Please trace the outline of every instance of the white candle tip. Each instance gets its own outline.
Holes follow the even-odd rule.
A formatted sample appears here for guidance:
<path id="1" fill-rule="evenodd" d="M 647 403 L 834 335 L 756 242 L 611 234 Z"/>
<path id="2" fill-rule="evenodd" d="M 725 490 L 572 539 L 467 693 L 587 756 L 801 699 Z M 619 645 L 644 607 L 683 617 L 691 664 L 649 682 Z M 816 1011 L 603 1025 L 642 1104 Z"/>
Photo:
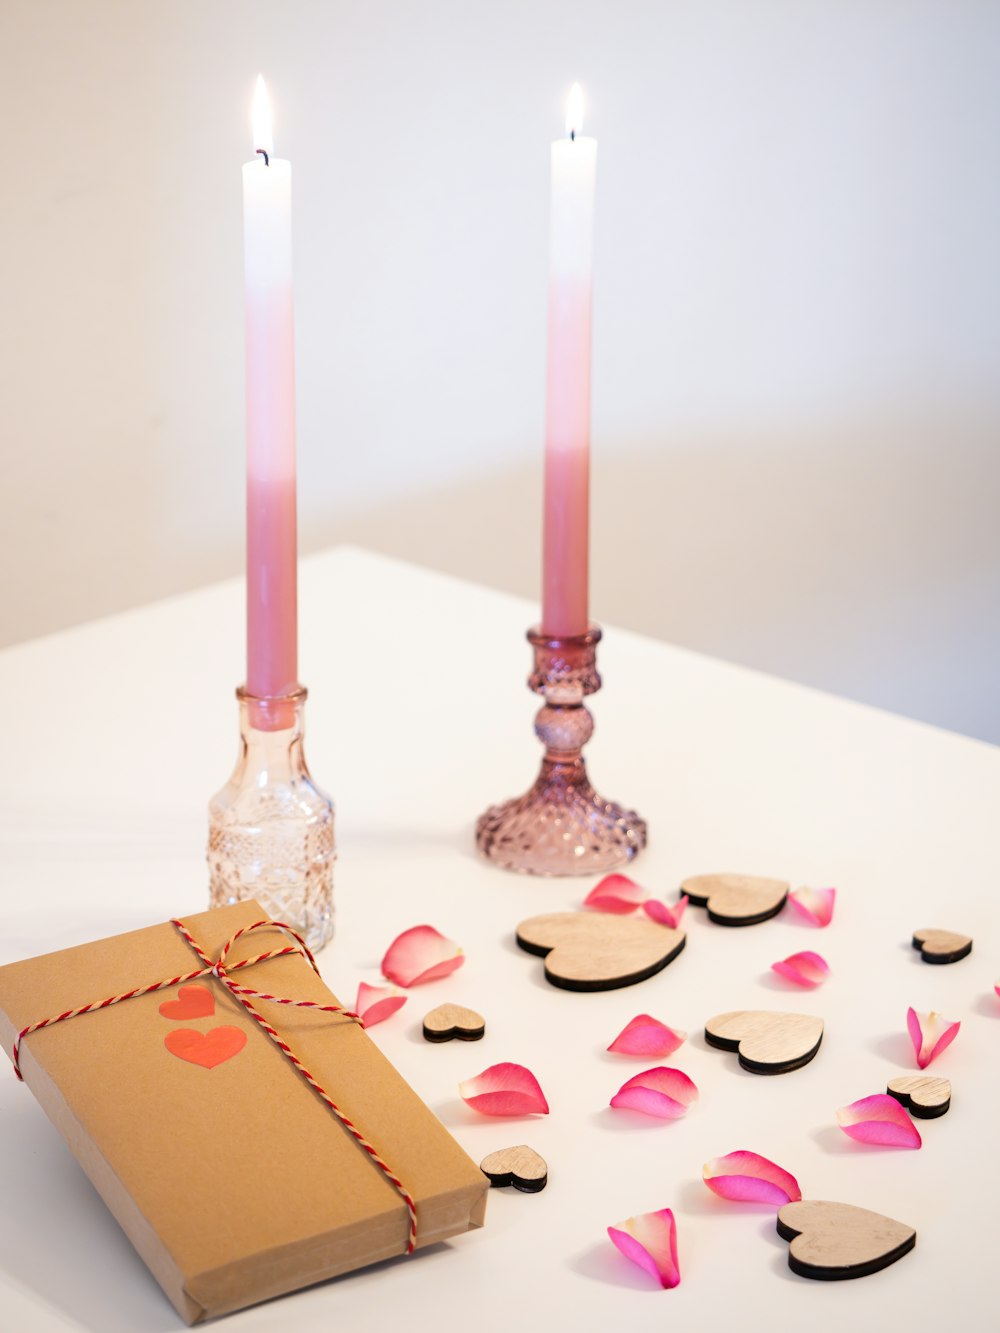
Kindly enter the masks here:
<path id="1" fill-rule="evenodd" d="M 265 160 L 273 154 L 273 142 L 271 109 L 267 90 L 262 75 L 258 74 L 253 102 L 252 123 L 254 152 L 265 154 Z"/>
<path id="2" fill-rule="evenodd" d="M 579 83 L 574 83 L 570 91 L 567 102 L 566 127 L 566 133 L 570 138 L 574 138 L 581 133 L 582 129 L 584 103 L 582 90 Z"/>

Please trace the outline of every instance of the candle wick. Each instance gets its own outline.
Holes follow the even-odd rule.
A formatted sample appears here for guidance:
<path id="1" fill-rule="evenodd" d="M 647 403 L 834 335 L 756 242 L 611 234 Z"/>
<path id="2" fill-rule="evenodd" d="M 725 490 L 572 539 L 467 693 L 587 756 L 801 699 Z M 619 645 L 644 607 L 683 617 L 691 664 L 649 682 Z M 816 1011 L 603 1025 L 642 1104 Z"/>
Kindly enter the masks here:
<path id="1" fill-rule="evenodd" d="M 575 128 L 570 130 L 570 136 L 571 142 L 575 140 Z"/>
<path id="2" fill-rule="evenodd" d="M 269 166 L 269 156 L 265 149 L 257 149 L 256 152 L 259 155 L 263 156 L 266 166 Z"/>

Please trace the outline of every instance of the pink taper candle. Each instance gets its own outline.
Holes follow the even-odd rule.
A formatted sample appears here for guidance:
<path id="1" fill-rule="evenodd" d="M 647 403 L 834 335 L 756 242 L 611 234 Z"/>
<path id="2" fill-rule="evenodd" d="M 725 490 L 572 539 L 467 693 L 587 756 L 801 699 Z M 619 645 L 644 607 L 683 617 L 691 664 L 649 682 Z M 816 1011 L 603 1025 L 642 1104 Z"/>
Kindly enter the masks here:
<path id="1" fill-rule="evenodd" d="M 572 86 L 567 113 L 567 137 L 552 143 L 551 160 L 550 264 L 548 320 L 542 630 L 555 638 L 583 634 L 588 629 L 589 463 L 592 260 L 593 206 L 597 141 L 581 137 L 582 95 L 579 85 Z"/>
<path id="2" fill-rule="evenodd" d="M 258 76 L 253 115 L 255 159 L 243 166 L 245 287 L 247 451 L 247 689 L 250 695 L 268 699 L 292 693 L 298 685 L 297 652 L 297 567 L 294 357 L 291 239 L 291 163 L 274 158 L 269 105 L 263 79 Z M 281 716 L 272 714 L 272 726 L 280 724 Z"/>

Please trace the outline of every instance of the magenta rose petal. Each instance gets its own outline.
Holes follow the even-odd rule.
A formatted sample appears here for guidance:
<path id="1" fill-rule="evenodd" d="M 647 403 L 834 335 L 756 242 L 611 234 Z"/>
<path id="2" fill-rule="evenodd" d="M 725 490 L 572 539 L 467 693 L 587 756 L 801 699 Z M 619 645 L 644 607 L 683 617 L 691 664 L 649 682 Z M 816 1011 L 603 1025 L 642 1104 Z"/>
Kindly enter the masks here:
<path id="1" fill-rule="evenodd" d="M 659 1067 L 644 1071 L 625 1082 L 609 1103 L 612 1108 L 633 1110 L 662 1119 L 675 1119 L 685 1115 L 689 1107 L 698 1097 L 698 1089 L 691 1079 L 681 1071 L 673 1068 Z"/>
<path id="2" fill-rule="evenodd" d="M 828 965 L 821 955 L 812 951 L 802 951 L 771 965 L 773 970 L 786 979 L 801 987 L 814 988 L 822 984 L 828 976 L 830 970 Z"/>
<path id="3" fill-rule="evenodd" d="M 910 1117 L 897 1100 L 886 1094 L 876 1094 L 857 1101 L 836 1111 L 837 1119 L 843 1132 L 856 1141 L 873 1145 L 912 1148 L 920 1148 L 922 1143 L 921 1137 Z"/>
<path id="4" fill-rule="evenodd" d="M 680 1272 L 678 1264 L 675 1220 L 671 1209 L 665 1208 L 655 1212 L 638 1215 L 607 1229 L 610 1239 L 623 1255 L 645 1271 L 665 1289 L 676 1287 L 680 1281 Z"/>
<path id="5" fill-rule="evenodd" d="M 703 1177 L 707 1187 L 720 1197 L 733 1201 L 760 1202 L 781 1206 L 801 1199 L 801 1192 L 796 1178 L 768 1158 L 747 1150 L 738 1150 L 721 1157 L 712 1159 L 703 1165 Z"/>
<path id="6" fill-rule="evenodd" d="M 907 1025 L 919 1068 L 924 1069 L 945 1049 L 950 1045 L 957 1035 L 960 1027 L 960 1021 L 947 1020 L 941 1015 L 932 1011 L 926 1014 L 918 1013 L 911 1006 L 907 1013 Z"/>
<path id="7" fill-rule="evenodd" d="M 449 975 L 464 963 L 465 957 L 460 947 L 429 925 L 420 925 L 403 932 L 391 944 L 382 961 L 381 970 L 388 979 L 404 987 L 420 984 Z"/>
<path id="8" fill-rule="evenodd" d="M 650 918 L 658 923 L 674 929 L 678 928 L 689 900 L 687 895 L 682 895 L 676 904 L 672 907 L 654 898 L 647 899 L 642 905 L 644 911 Z"/>
<path id="9" fill-rule="evenodd" d="M 647 1014 L 639 1014 L 630 1021 L 606 1050 L 618 1054 L 666 1057 L 674 1053 L 686 1039 L 686 1032 L 676 1030 Z"/>
<path id="10" fill-rule="evenodd" d="M 355 1009 L 361 1020 L 364 1027 L 368 1028 L 387 1019 L 406 1003 L 407 996 L 400 994 L 394 987 L 379 987 L 360 982 Z"/>
<path id="11" fill-rule="evenodd" d="M 805 887 L 788 893 L 788 903 L 803 918 L 818 927 L 825 927 L 829 925 L 833 915 L 836 893 L 836 888 L 813 889 Z"/>
<path id="12" fill-rule="evenodd" d="M 583 903 L 584 907 L 609 913 L 624 914 L 634 912 L 649 896 L 644 889 L 628 877 L 617 873 L 613 873 L 604 877 L 588 894 Z"/>
<path id="13" fill-rule="evenodd" d="M 514 1116 L 532 1114 L 548 1114 L 549 1107 L 538 1081 L 528 1069 L 519 1064 L 506 1062 L 491 1066 L 475 1077 L 459 1084 L 460 1096 L 474 1109 L 486 1115 L 497 1116 Z"/>

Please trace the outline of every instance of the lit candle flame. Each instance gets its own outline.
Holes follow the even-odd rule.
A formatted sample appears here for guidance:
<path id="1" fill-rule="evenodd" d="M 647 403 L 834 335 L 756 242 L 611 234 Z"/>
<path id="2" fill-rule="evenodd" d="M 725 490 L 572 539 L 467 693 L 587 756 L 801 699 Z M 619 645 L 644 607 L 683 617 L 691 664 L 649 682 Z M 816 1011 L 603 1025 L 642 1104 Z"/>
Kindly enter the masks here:
<path id="1" fill-rule="evenodd" d="M 253 104 L 252 120 L 254 149 L 256 153 L 264 153 L 268 159 L 273 153 L 273 141 L 271 111 L 270 103 L 263 77 L 259 74 L 257 79 Z"/>
<path id="2" fill-rule="evenodd" d="M 583 111 L 583 94 L 579 83 L 574 83 L 568 95 L 566 121 L 566 133 L 572 139 L 579 135 L 582 129 Z"/>

